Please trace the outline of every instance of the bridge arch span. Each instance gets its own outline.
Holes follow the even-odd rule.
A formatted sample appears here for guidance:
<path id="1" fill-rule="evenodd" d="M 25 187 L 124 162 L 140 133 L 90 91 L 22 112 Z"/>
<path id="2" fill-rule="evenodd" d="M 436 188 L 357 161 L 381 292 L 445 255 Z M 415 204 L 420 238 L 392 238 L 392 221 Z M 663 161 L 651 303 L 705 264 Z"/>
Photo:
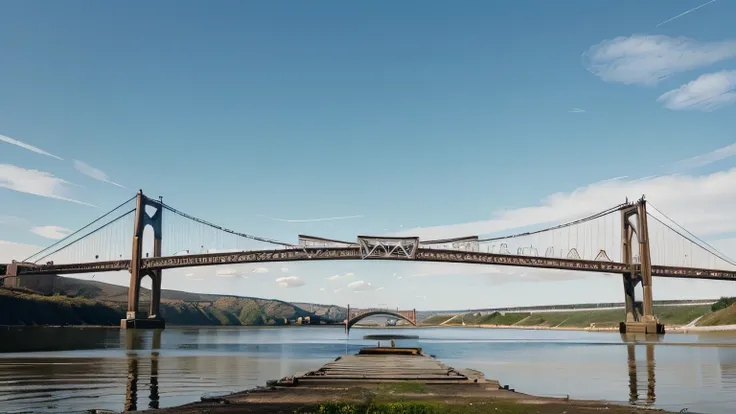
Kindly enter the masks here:
<path id="1" fill-rule="evenodd" d="M 389 316 L 406 321 L 413 326 L 417 326 L 416 321 L 400 313 L 387 310 L 374 310 L 362 313 L 352 318 L 347 320 L 346 325 L 346 331 L 348 331 L 358 322 L 364 319 L 372 316 L 381 315 Z"/>

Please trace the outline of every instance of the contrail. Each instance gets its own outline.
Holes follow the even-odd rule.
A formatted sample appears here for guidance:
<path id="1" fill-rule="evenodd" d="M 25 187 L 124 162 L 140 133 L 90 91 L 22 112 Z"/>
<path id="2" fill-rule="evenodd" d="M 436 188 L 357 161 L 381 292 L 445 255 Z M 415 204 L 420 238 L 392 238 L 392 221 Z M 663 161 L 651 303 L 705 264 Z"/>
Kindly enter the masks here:
<path id="1" fill-rule="evenodd" d="M 265 215 L 258 214 L 258 216 L 270 219 L 275 221 L 293 223 L 305 223 L 316 222 L 331 221 L 361 218 L 365 215 L 340 216 L 336 217 L 332 217 L 309 219 L 288 219 L 276 218 Z"/>
<path id="2" fill-rule="evenodd" d="M 659 27 L 669 22 L 684 16 L 703 7 L 716 1 L 717 0 L 711 0 L 701 5 L 686 11 L 663 22 L 659 23 L 656 27 Z"/>
<path id="3" fill-rule="evenodd" d="M 55 158 L 63 161 L 63 159 L 57 156 L 47 152 L 39 148 L 25 143 L 0 134 L 0 142 L 5 142 L 9 144 L 17 146 L 33 152 Z"/>

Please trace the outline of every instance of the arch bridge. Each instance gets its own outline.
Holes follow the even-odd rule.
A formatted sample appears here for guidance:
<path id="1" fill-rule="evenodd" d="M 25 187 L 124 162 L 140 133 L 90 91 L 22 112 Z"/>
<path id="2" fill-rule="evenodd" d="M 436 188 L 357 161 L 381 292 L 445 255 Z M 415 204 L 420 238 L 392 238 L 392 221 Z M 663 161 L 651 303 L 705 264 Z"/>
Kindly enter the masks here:
<path id="1" fill-rule="evenodd" d="M 413 326 L 417 326 L 416 313 L 416 309 L 405 310 L 382 308 L 375 308 L 361 309 L 351 308 L 348 304 L 347 312 L 347 316 L 345 320 L 346 330 L 347 334 L 355 324 L 364 319 L 373 316 L 383 315 L 393 317 L 407 322 Z"/>

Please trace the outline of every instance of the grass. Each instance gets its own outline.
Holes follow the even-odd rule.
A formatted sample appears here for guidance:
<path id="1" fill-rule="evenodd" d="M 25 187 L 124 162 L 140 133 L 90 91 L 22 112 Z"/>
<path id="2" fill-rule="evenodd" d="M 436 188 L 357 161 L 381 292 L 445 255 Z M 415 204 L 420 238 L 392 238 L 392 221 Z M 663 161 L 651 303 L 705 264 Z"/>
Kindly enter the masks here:
<path id="1" fill-rule="evenodd" d="M 624 318 L 624 309 L 592 309 L 591 310 L 546 312 L 536 312 L 532 313 L 526 312 L 513 313 L 507 312 L 503 314 L 496 312 L 484 315 L 479 313 L 468 313 L 453 320 L 449 325 L 461 325 L 463 321 L 467 325 L 492 325 L 530 327 L 587 328 L 593 326 L 597 328 L 616 328 Z M 710 305 L 690 305 L 684 306 L 662 305 L 654 307 L 655 313 L 665 325 L 685 325 L 699 317 L 710 313 Z M 441 319 L 440 318 L 430 317 L 422 323 L 428 325 Z"/>
<path id="2" fill-rule="evenodd" d="M 479 401 L 475 403 L 461 404 L 446 404 L 439 402 L 377 402 L 365 404 L 338 403 L 336 402 L 324 403 L 313 409 L 301 410 L 296 410 L 295 413 L 334 414 L 433 414 L 466 413 L 483 413 L 518 414 L 530 412 L 530 406 L 511 402 L 491 402 Z"/>
<path id="3" fill-rule="evenodd" d="M 419 323 L 422 325 L 439 325 L 455 316 L 454 314 L 446 314 L 444 315 L 433 315 L 427 318 L 426 318 Z"/>
<path id="4" fill-rule="evenodd" d="M 717 311 L 712 313 L 705 316 L 696 323 L 696 326 L 710 326 L 731 325 L 736 324 L 736 305 L 731 305 L 730 307 L 723 309 Z"/>

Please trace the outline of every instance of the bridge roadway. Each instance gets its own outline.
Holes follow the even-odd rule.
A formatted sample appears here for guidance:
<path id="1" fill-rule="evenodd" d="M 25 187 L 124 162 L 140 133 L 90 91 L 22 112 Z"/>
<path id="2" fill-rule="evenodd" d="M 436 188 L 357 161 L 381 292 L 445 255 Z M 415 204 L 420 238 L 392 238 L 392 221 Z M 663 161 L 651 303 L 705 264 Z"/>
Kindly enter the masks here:
<path id="1" fill-rule="evenodd" d="M 141 258 L 141 271 L 217 265 L 320 260 L 363 260 L 359 247 L 337 247 L 333 248 L 319 247 L 308 247 L 304 248 L 184 255 L 148 258 Z M 414 258 L 402 257 L 367 257 L 366 260 L 388 260 L 497 265 L 619 274 L 629 272 L 636 274 L 639 264 L 628 265 L 616 262 L 502 254 L 418 248 Z M 127 270 L 131 267 L 131 260 L 94 262 L 70 264 L 54 264 L 38 265 L 18 263 L 17 274 L 55 275 Z M 736 281 L 736 270 L 720 270 L 652 265 L 652 276 L 675 278 L 723 280 Z M 13 266 L 8 266 L 9 274 Z"/>

